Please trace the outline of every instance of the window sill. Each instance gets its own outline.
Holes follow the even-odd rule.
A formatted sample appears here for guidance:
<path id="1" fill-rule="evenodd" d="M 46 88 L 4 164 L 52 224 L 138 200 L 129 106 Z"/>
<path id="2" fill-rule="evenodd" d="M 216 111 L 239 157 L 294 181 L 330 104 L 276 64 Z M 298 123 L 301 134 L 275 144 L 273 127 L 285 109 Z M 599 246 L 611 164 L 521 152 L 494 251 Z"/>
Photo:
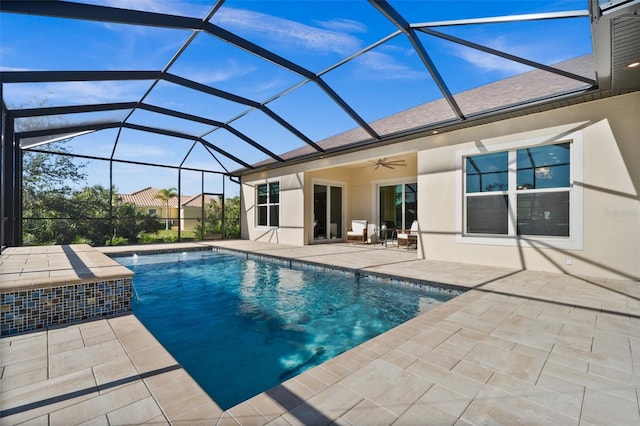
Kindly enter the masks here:
<path id="1" fill-rule="evenodd" d="M 456 243 L 464 244 L 487 245 L 515 247 L 565 249 L 572 250 L 583 250 L 583 246 L 582 241 L 575 240 L 570 238 L 560 237 L 550 237 L 538 238 L 530 236 L 490 236 L 486 235 L 480 236 L 464 235 L 458 234 L 456 237 Z"/>
<path id="2" fill-rule="evenodd" d="M 281 228 L 278 226 L 254 226 L 253 230 L 258 231 L 274 231 L 279 232 Z"/>

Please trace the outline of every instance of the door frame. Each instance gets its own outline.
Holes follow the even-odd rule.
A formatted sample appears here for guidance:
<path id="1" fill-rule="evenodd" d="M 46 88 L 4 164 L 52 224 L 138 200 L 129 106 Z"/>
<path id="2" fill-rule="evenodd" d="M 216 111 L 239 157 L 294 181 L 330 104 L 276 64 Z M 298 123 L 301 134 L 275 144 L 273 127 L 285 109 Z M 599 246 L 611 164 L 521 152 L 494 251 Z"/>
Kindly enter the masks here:
<path id="1" fill-rule="evenodd" d="M 311 229 L 310 236 L 310 244 L 321 244 L 343 242 L 347 240 L 345 236 L 346 230 L 345 224 L 346 216 L 346 201 L 347 183 L 343 181 L 339 181 L 313 177 L 311 184 L 311 214 L 312 216 L 310 222 Z M 333 239 L 328 238 L 315 240 L 313 229 L 314 223 L 314 217 L 315 213 L 314 208 L 314 200 L 315 194 L 314 190 L 316 185 L 322 185 L 328 187 L 338 187 L 342 188 L 341 207 L 342 237 Z M 331 209 L 329 191 L 327 191 L 327 220 L 330 221 L 330 207 Z"/>
<path id="2" fill-rule="evenodd" d="M 414 183 L 418 184 L 417 176 L 415 177 L 404 177 L 376 180 L 372 181 L 372 210 L 373 214 L 372 216 L 375 222 L 376 226 L 380 226 L 380 187 L 388 186 L 403 185 Z M 404 217 L 404 210 L 405 206 L 404 191 L 403 193 L 403 219 Z M 412 224 L 405 225 L 408 229 Z"/>

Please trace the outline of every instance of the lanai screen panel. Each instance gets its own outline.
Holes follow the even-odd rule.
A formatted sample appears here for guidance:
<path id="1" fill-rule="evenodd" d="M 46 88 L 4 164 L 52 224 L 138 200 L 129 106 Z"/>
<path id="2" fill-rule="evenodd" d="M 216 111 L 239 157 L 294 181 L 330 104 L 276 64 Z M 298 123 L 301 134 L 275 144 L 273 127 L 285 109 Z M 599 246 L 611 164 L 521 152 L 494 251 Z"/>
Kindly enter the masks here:
<path id="1" fill-rule="evenodd" d="M 148 151 L 148 162 L 162 161 L 177 167 L 188 158 L 214 171 L 246 169 L 259 162 L 278 164 L 301 155 L 318 154 L 360 142 L 382 140 L 406 129 L 445 124 L 556 95 L 587 90 L 594 86 L 593 64 L 581 63 L 558 75 L 558 86 L 547 86 L 545 90 L 525 90 L 508 99 L 495 96 L 503 79 L 522 76 L 523 87 L 536 86 L 539 73 L 553 73 L 557 63 L 592 53 L 587 1 L 542 2 L 468 1 L 441 2 L 419 1 L 324 2 L 226 1 L 117 2 L 99 0 L 49 3 L 2 1 L 2 97 L 10 112 L 56 106 L 85 106 L 87 111 L 52 111 L 46 115 L 57 118 L 50 135 L 117 128 L 122 130 L 115 140 L 115 159 L 140 161 L 141 146 Z M 468 98 L 467 93 L 487 84 L 490 92 L 478 103 L 478 93 Z M 394 120 L 395 115 L 408 113 L 412 119 Z M 200 147 L 201 154 L 189 154 L 195 143 Z M 28 127 L 21 116 L 20 128 Z M 141 133 L 131 141 L 131 132 Z"/>

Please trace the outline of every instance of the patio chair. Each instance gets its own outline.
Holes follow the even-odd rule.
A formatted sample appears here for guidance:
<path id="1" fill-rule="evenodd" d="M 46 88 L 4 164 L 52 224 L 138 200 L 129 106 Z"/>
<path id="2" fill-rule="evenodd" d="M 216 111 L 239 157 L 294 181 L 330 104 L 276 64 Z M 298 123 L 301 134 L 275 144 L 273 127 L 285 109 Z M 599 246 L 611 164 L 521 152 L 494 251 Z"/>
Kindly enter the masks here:
<path id="1" fill-rule="evenodd" d="M 352 220 L 351 227 L 347 229 L 347 245 L 350 241 L 354 242 L 358 242 L 367 243 L 367 234 L 368 220 Z"/>
<path id="2" fill-rule="evenodd" d="M 414 220 L 412 223 L 411 228 L 407 230 L 406 229 L 402 230 L 397 234 L 397 238 L 398 248 L 401 246 L 406 246 L 407 250 L 414 245 L 415 245 L 417 249 L 418 225 L 418 221 Z"/>

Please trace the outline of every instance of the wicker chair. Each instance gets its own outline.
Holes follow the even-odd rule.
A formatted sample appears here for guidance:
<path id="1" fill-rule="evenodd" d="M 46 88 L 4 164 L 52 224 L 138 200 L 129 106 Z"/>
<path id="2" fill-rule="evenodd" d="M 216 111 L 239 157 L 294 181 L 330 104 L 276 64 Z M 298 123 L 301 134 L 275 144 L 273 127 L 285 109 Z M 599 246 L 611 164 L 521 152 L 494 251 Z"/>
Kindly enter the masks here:
<path id="1" fill-rule="evenodd" d="M 397 234 L 397 238 L 398 248 L 401 246 L 406 246 L 407 250 L 411 247 L 415 245 L 417 249 L 418 225 L 418 223 L 415 219 L 412 223 L 411 228 L 407 230 L 402 230 Z"/>
<path id="2" fill-rule="evenodd" d="M 358 242 L 367 243 L 367 236 L 368 220 L 352 220 L 351 227 L 347 229 L 347 245 L 350 241 L 353 242 Z"/>

